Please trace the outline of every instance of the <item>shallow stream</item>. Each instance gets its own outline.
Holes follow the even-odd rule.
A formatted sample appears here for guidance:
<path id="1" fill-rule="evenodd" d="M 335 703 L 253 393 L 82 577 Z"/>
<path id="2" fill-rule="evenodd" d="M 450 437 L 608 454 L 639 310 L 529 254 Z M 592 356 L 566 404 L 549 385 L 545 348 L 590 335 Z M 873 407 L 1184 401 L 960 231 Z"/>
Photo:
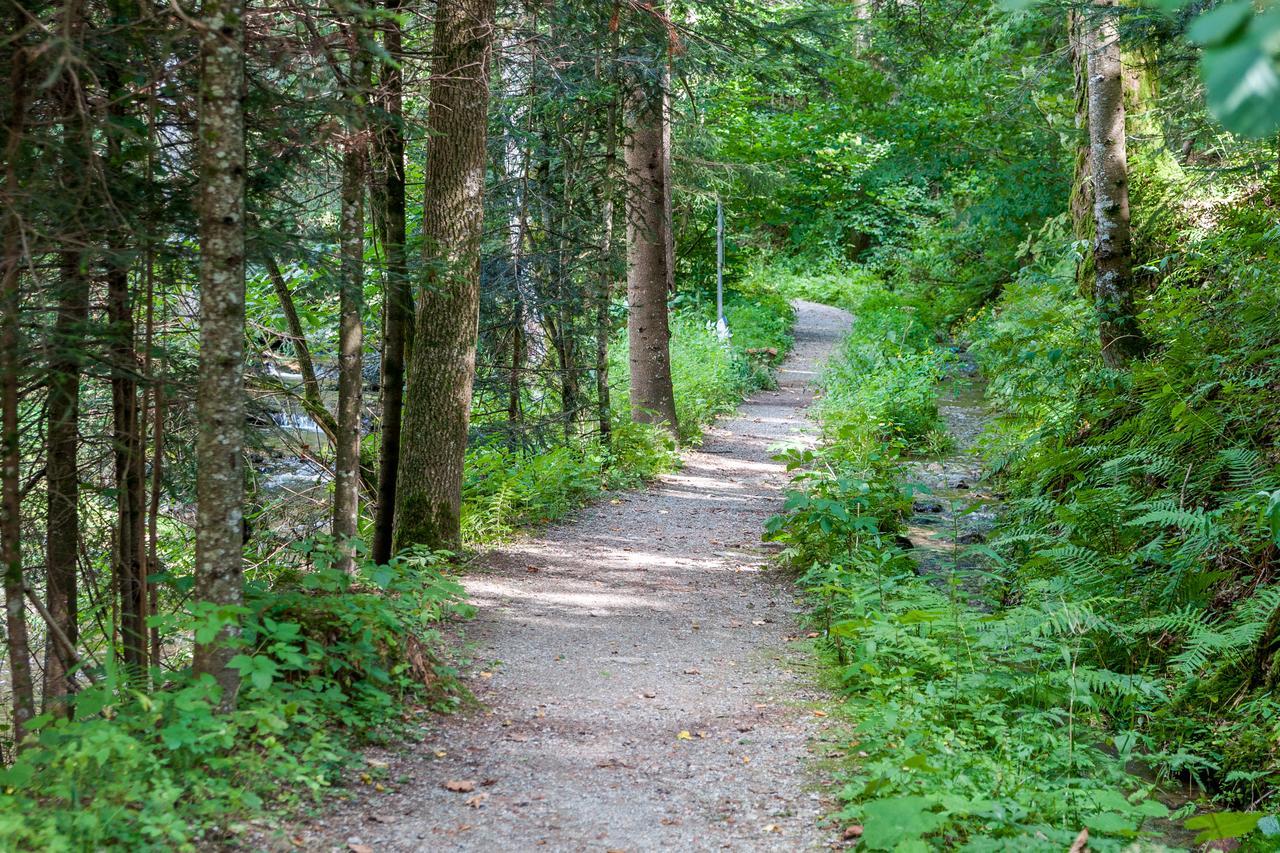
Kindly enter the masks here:
<path id="1" fill-rule="evenodd" d="M 938 411 L 950 441 L 943 452 L 931 453 L 907 464 L 905 482 L 916 491 L 906 533 L 912 547 L 910 553 L 917 564 L 917 573 L 943 586 L 955 579 L 957 588 L 966 591 L 969 605 L 985 609 L 992 605 L 982 597 L 982 585 L 976 574 L 984 569 L 982 558 L 970 546 L 984 542 L 997 521 L 1001 505 L 985 477 L 980 445 L 981 433 L 992 415 L 985 401 L 986 380 L 981 376 L 974 358 L 966 351 L 958 351 L 949 365 L 938 396 Z M 1195 834 L 1173 819 L 1149 819 L 1144 828 L 1151 836 L 1142 850 L 1193 849 Z M 1157 790 L 1154 796 L 1173 812 L 1201 797 L 1203 793 L 1165 785 Z M 1158 780 L 1141 761 L 1133 761 L 1125 768 L 1139 780 L 1150 785 Z"/>

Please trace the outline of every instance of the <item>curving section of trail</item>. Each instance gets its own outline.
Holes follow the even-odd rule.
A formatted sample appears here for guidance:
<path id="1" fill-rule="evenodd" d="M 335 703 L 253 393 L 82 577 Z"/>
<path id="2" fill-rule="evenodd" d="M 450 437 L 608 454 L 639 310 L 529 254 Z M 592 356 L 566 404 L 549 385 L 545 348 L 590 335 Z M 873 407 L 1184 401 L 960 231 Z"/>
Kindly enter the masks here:
<path id="1" fill-rule="evenodd" d="M 476 666 L 472 684 L 483 709 L 434 722 L 411 751 L 375 756 L 387 764 L 387 793 L 360 795 L 301 829 L 313 839 L 377 851 L 658 850 L 802 850 L 822 846 L 829 834 L 817 825 L 823 806 L 808 763 L 808 743 L 825 723 L 802 706 L 817 695 L 788 648 L 798 607 L 789 585 L 765 570 L 768 556 L 760 541 L 763 525 L 781 506 L 789 476 L 771 456 L 778 446 L 810 444 L 816 431 L 805 415 L 819 370 L 849 328 L 849 314 L 826 306 L 798 301 L 794 351 L 778 372 L 779 388 L 758 393 L 709 431 L 703 446 L 684 454 L 684 467 L 644 491 L 617 496 L 495 553 L 465 582 L 480 614 L 466 629 Z"/>

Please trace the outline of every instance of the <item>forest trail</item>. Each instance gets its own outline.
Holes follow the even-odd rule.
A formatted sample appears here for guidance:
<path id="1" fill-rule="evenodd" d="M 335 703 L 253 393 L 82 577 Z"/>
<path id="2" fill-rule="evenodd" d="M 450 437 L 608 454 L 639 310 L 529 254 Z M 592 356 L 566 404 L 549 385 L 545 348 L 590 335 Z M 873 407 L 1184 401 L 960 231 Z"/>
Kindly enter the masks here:
<path id="1" fill-rule="evenodd" d="M 817 429 L 804 417 L 818 373 L 852 322 L 847 312 L 798 301 L 794 350 L 778 372 L 778 389 L 759 392 L 709 430 L 701 447 L 684 453 L 684 467 L 641 492 L 625 493 L 492 554 L 465 582 L 480 614 L 465 630 L 474 648 L 473 687 L 483 709 L 435 721 L 412 751 L 372 756 L 387 763 L 386 794 L 362 793 L 309 825 L 300 834 L 341 848 L 363 844 L 375 851 L 468 850 L 803 850 L 821 846 L 827 837 L 816 824 L 824 808 L 807 766 L 809 740 L 828 723 L 802 706 L 816 690 L 796 668 L 804 666 L 801 654 L 787 649 L 799 609 L 792 589 L 768 571 L 761 535 L 766 519 L 780 510 L 789 477 L 771 449 L 814 442 Z M 474 783 L 474 790 L 451 792 L 444 786 L 451 781 Z"/>

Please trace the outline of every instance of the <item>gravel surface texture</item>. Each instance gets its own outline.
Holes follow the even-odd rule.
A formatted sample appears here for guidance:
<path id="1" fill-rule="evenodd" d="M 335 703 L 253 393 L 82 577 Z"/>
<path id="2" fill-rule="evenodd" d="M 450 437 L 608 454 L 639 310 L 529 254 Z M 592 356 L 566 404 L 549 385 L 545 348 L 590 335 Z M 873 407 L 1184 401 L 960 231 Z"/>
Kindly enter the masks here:
<path id="1" fill-rule="evenodd" d="M 310 847 L 383 851 L 505 851 L 804 850 L 826 846 L 832 831 L 817 825 L 824 808 L 807 746 L 828 723 L 804 704 L 820 696 L 799 655 L 788 648 L 800 609 L 790 583 L 767 570 L 768 553 L 761 543 L 762 526 L 781 506 L 789 476 L 771 457 L 778 447 L 814 442 L 817 430 L 804 416 L 820 368 L 847 330 L 851 317 L 834 308 L 798 301 L 794 351 L 778 372 L 778 389 L 758 393 L 708 431 L 702 447 L 684 453 L 684 467 L 640 492 L 621 494 L 487 556 L 465 582 L 480 615 L 465 628 L 475 664 L 471 677 L 481 709 L 435 720 L 412 748 L 372 753 L 373 762 L 386 765 L 384 793 L 363 785 L 352 798 L 297 829 Z"/>

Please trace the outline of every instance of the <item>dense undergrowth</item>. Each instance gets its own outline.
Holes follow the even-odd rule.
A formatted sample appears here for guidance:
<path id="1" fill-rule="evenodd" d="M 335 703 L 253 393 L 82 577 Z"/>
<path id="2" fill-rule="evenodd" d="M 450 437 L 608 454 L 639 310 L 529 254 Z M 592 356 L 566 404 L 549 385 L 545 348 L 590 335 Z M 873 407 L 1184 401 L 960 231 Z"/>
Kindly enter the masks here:
<path id="1" fill-rule="evenodd" d="M 628 376 L 627 342 L 624 332 L 615 339 L 610 350 L 611 393 L 616 412 L 608 446 L 594 434 L 547 447 L 513 447 L 499 441 L 470 450 L 465 471 L 463 519 L 464 540 L 474 544 L 492 542 L 528 525 L 552 521 L 605 490 L 633 487 L 678 464 L 674 441 L 665 430 L 632 422 L 627 414 Z M 673 381 L 681 442 L 697 442 L 704 427 L 718 416 L 732 410 L 747 393 L 771 382 L 770 368 L 788 352 L 793 311 L 779 294 L 758 288 L 750 292 L 727 294 L 725 314 L 733 335 L 728 346 L 717 337 L 712 324 L 715 306 L 691 293 L 678 296 L 671 320 L 671 352 Z"/>
<path id="2" fill-rule="evenodd" d="M 1127 763 L 1135 759 L 1165 785 L 1199 790 L 1204 814 L 1188 819 L 1201 838 L 1244 837 L 1247 846 L 1272 850 L 1279 757 L 1280 590 L 1274 576 L 1280 526 L 1280 311 L 1275 285 L 1280 266 L 1266 215 L 1239 200 L 1261 190 L 1244 186 L 1213 204 L 1191 195 L 1161 222 L 1168 231 L 1149 241 L 1151 285 L 1140 318 L 1158 349 L 1128 370 L 1106 369 L 1098 357 L 1093 311 L 1077 286 L 1077 251 L 1060 217 L 1046 219 L 1001 288 L 915 286 L 898 263 L 814 276 L 777 274 L 789 291 L 844 305 L 858 317 L 854 332 L 828 373 L 820 413 L 827 440 L 818 453 L 795 456 L 798 490 L 773 526 L 807 589 L 856 728 L 841 817 L 864 823 L 863 846 L 884 850 L 920 839 L 950 849 L 1061 849 L 1088 827 L 1094 849 L 1119 848 L 1150 831 L 1160 840 L 1168 810 Z M 983 439 L 989 475 L 1006 502 L 990 540 L 968 548 L 984 568 L 922 579 L 894 539 L 910 506 L 911 487 L 900 462 L 939 446 L 934 395 L 952 336 L 977 356 L 996 414 Z M 924 234 L 905 254 L 945 269 L 950 260 Z M 955 223 L 952 245 L 964 238 L 965 224 Z"/>
<path id="3" fill-rule="evenodd" d="M 461 587 L 445 572 L 443 555 L 409 551 L 381 567 L 363 560 L 354 577 L 334 568 L 332 545 L 322 541 L 299 545 L 300 567 L 246 585 L 241 652 L 232 663 L 245 677 L 235 712 L 216 714 L 216 685 L 181 672 L 163 672 L 164 689 L 148 693 L 108 658 L 102 676 L 77 694 L 70 719 L 41 716 L 32 725 L 39 735 L 0 776 L 6 796 L 0 798 L 0 848 L 16 850 L 82 850 L 112 848 L 181 850 L 231 842 L 248 828 L 242 820 L 267 808 L 291 808 L 320 794 L 352 760 L 359 745 L 394 737 L 409 705 L 446 709 L 457 703 L 453 671 L 435 657 L 435 627 L 440 620 L 469 613 Z M 197 612 L 165 618 L 164 630 L 189 629 L 198 638 L 218 630 L 227 613 Z"/>
<path id="4" fill-rule="evenodd" d="M 164 688 L 150 693 L 116 667 L 109 653 L 97 682 L 78 692 L 70 720 L 43 716 L 32 723 L 39 739 L 0 773 L 0 848 L 56 851 L 105 848 L 186 849 L 230 843 L 251 829 L 248 819 L 267 810 L 294 809 L 315 800 L 358 760 L 360 746 L 392 740 L 417 710 L 450 711 L 464 700 L 452 669 L 440 656 L 439 623 L 471 613 L 445 554 L 409 550 L 382 566 L 363 559 L 354 578 L 334 568 L 334 547 L 324 539 L 301 543 L 289 554 L 257 566 L 247 587 L 241 652 L 233 662 L 245 679 L 234 713 L 215 714 L 217 688 L 181 672 L 156 673 Z M 607 449 L 595 438 L 522 451 L 491 443 L 468 453 L 463 526 L 470 544 L 490 543 L 522 527 L 555 519 L 606 489 L 633 487 L 678 462 L 674 442 L 664 430 L 633 424 L 620 413 Z M 685 441 L 695 440 L 703 427 L 770 379 L 769 368 L 790 346 L 791 308 L 776 294 L 732 297 L 726 311 L 736 335 L 727 347 L 714 335 L 705 303 L 690 299 L 674 313 L 672 347 L 676 395 Z M 165 637 L 217 631 L 230 613 L 189 611 L 154 621 Z M 616 398 L 625 407 L 625 342 L 614 347 Z M 191 576 L 177 572 L 165 576 L 166 594 L 185 595 Z"/>
<path id="5" fill-rule="evenodd" d="M 937 440 L 936 388 L 948 355 L 903 300 L 874 285 L 846 280 L 840 300 L 855 311 L 855 328 L 825 376 L 826 392 L 818 410 L 827 440 L 820 451 L 792 454 L 798 489 L 770 528 L 811 599 L 833 675 L 848 699 L 842 709 L 856 728 L 848 747 L 852 758 L 843 772 L 841 820 L 861 824 L 865 849 L 927 849 L 924 842 L 949 849 L 1066 849 L 1084 826 L 1094 832 L 1094 849 L 1118 849 L 1135 837 L 1145 819 L 1168 816 L 1168 809 L 1150 796 L 1152 788 L 1127 775 L 1105 734 L 1103 721 L 1148 691 L 1146 680 L 1117 676 L 1091 659 L 1080 609 L 1045 590 L 1031 590 L 1016 604 L 1007 598 L 1008 583 L 993 576 L 981 593 L 959 567 L 941 577 L 921 577 L 896 539 L 914 494 L 901 463 Z"/>

